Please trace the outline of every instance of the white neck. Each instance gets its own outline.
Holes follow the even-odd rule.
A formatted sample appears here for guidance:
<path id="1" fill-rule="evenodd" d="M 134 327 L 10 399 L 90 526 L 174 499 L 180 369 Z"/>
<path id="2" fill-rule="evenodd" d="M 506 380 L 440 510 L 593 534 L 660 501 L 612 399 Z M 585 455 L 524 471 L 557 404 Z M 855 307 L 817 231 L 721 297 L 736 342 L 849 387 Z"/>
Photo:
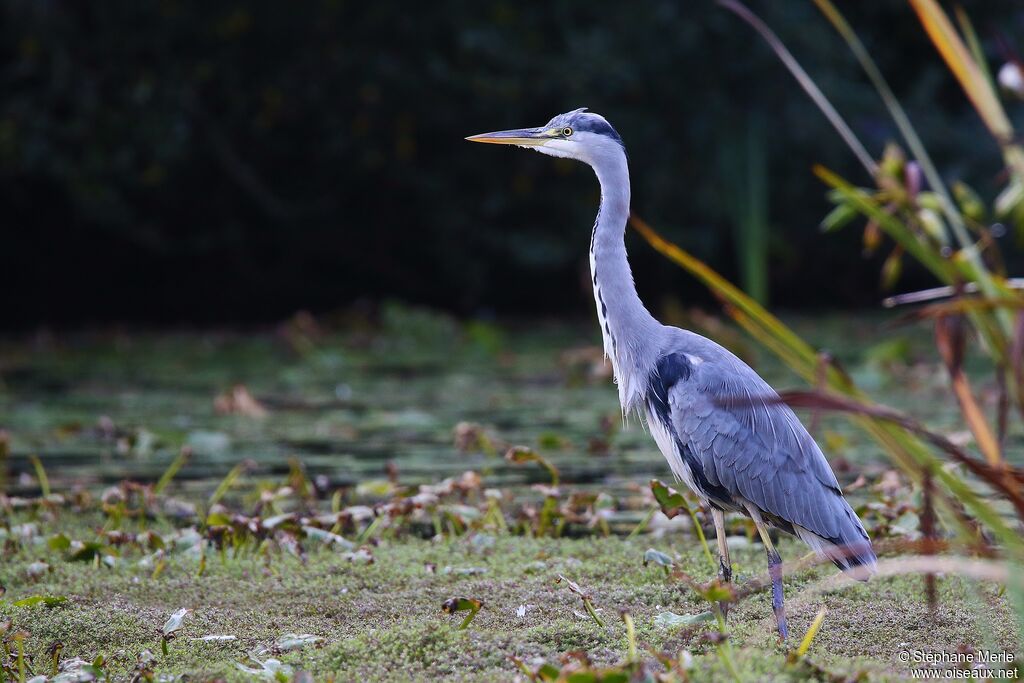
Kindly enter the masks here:
<path id="1" fill-rule="evenodd" d="M 640 299 L 635 287 L 624 244 L 624 232 L 630 209 L 630 186 L 626 156 L 620 145 L 610 140 L 608 144 L 592 150 L 584 160 L 594 168 L 601 187 L 601 203 L 591 239 L 590 260 L 595 299 L 606 355 L 611 360 L 619 388 L 620 402 L 624 411 L 636 406 L 641 397 L 646 378 L 640 375 L 640 368 L 652 352 L 651 347 L 661 326 L 648 311 Z"/>

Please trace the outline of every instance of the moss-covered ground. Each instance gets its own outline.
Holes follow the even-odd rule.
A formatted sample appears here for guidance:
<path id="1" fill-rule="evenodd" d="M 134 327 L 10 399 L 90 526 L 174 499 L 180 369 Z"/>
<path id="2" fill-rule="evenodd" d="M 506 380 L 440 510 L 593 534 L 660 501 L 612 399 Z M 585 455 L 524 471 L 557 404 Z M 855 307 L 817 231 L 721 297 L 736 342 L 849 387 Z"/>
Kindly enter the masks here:
<path id="1" fill-rule="evenodd" d="M 509 680 L 518 672 L 510 655 L 529 663 L 540 658 L 556 661 L 562 653 L 584 649 L 596 663 L 613 663 L 626 655 L 626 638 L 618 610 L 628 610 L 635 621 L 639 643 L 670 652 L 689 650 L 693 656 L 692 680 L 719 680 L 727 675 L 715 648 L 697 631 L 655 625 L 661 613 L 696 614 L 708 608 L 695 594 L 654 566 L 642 566 L 644 551 L 652 545 L 674 557 L 682 569 L 701 581 L 713 578 L 702 550 L 691 539 L 679 534 L 672 539 L 623 538 L 545 539 L 498 537 L 483 545 L 473 539 L 383 541 L 373 549 L 373 563 L 357 563 L 328 548 L 312 548 L 305 559 L 285 554 L 209 560 L 201 577 L 196 556 L 174 555 L 157 579 L 150 568 L 125 560 L 112 568 L 87 562 L 63 562 L 51 552 L 21 553 L 5 562 L 2 572 L 9 595 L 0 612 L 29 634 L 25 649 L 41 663 L 54 642 L 63 643 L 63 655 L 91 659 L 104 654 L 115 677 L 128 675 L 145 649 L 155 653 L 159 675 L 188 674 L 192 680 L 250 680 L 236 662 L 253 666 L 248 653 L 257 652 L 313 674 L 318 681 L 332 674 L 336 680 Z M 873 681 L 906 675 L 899 653 L 914 650 L 937 652 L 959 646 L 1019 653 L 1012 612 L 994 587 L 970 584 L 955 578 L 940 581 L 937 611 L 929 612 L 920 577 L 899 577 L 817 591 L 834 569 L 809 570 L 787 581 L 788 612 L 792 631 L 799 639 L 821 607 L 829 609 L 824 625 L 812 645 L 809 658 L 841 677 L 865 673 Z M 767 593 L 742 602 L 730 612 L 729 629 L 736 667 L 751 680 L 799 678 L 804 674 L 786 667 L 785 648 L 778 643 Z M 466 630 L 457 629 L 463 616 L 442 614 L 441 604 L 454 595 L 479 599 L 484 606 Z M 759 545 L 734 548 L 739 581 L 761 570 L 763 555 Z M 586 614 L 578 597 L 557 581 L 559 573 L 579 583 L 590 595 L 606 626 L 600 627 Z M 192 610 L 162 657 L 159 628 L 180 607 Z M 291 652 L 274 654 L 275 642 L 288 633 L 317 635 L 323 640 Z M 65 596 L 69 601 L 58 606 L 15 607 L 11 601 L 35 594 Z M 30 562 L 48 561 L 51 569 L 29 581 Z M 805 551 L 787 540 L 781 550 L 791 558 Z M 207 635 L 235 635 L 230 643 L 196 640 Z"/>
<path id="2" fill-rule="evenodd" d="M 304 670 L 316 681 L 510 680 L 545 661 L 559 666 L 567 653 L 583 652 L 598 666 L 628 657 L 625 611 L 635 624 L 639 656 L 655 663 L 655 652 L 689 661 L 689 680 L 899 679 L 910 674 L 904 653 L 979 650 L 1021 654 L 1020 625 L 998 586 L 940 576 L 935 611 L 929 608 L 922 577 L 909 576 L 836 583 L 832 566 L 802 570 L 785 581 L 791 641 L 780 645 L 767 592 L 744 599 L 729 612 L 727 650 L 717 641 L 715 624 L 664 626 L 665 614 L 698 615 L 709 607 L 684 581 L 643 558 L 654 547 L 699 584 L 713 580 L 715 572 L 685 515 L 641 524 L 653 504 L 646 482 L 670 476 L 648 435 L 636 426 L 623 430 L 612 389 L 592 351 L 590 329 L 559 325 L 509 329 L 395 309 L 380 327 L 331 337 L 302 320 L 262 335 L 99 335 L 0 342 L 0 433 L 7 496 L 3 500 L 0 618 L 11 663 L 21 636 L 27 673 L 49 674 L 52 649 L 60 643 L 58 660 L 105 658 L 104 673 L 125 681 L 145 670 L 159 680 L 254 680 L 261 662 L 281 661 L 283 681 Z M 968 444 L 925 329 L 882 334 L 879 320 L 805 318 L 793 321 L 816 345 L 828 347 L 871 394 Z M 824 416 L 814 427 L 842 481 L 875 534 L 897 540 L 915 537 L 920 495 L 893 482 L 883 453 L 840 417 Z M 481 475 L 473 490 L 444 494 L 420 516 L 399 514 L 372 530 L 368 521 L 404 495 L 471 469 Z M 737 584 L 764 572 L 764 550 L 738 518 L 730 527 Z M 292 518 L 276 529 L 269 518 L 292 511 L 313 518 L 332 510 L 340 513 L 334 530 L 354 545 L 328 543 Z M 545 468 L 504 461 L 500 450 L 515 443 L 535 448 L 561 471 L 558 492 L 531 486 L 549 482 Z M 127 478 L 152 486 L 184 447 L 193 455 L 160 494 L 124 503 Z M 798 384 L 782 367 L 733 338 L 728 340 L 778 387 Z M 545 497 L 555 497 L 566 524 L 563 538 L 537 537 Z M 828 611 L 802 665 L 786 660 L 823 606 Z M 458 628 L 466 613 L 445 614 L 441 604 L 457 596 L 481 601 L 482 608 L 466 629 Z M 209 504 L 225 474 L 243 458 L 252 461 L 214 509 Z M 190 609 L 162 653 L 161 630 L 175 610 Z M 590 596 L 601 626 L 559 576 L 576 582 Z M 45 487 L 30 456 L 38 454 L 57 500 L 41 502 Z M 785 537 L 778 546 L 788 561 L 805 555 L 804 545 Z M 509 530 L 486 520 L 488 500 L 499 501 Z M 974 385 L 986 407 L 995 399 L 990 380 L 979 376 Z M 54 606 L 16 604 L 37 595 L 65 599 Z M 1006 453 L 1019 461 L 1021 434 L 1012 432 Z M 316 636 L 301 648 L 288 634 Z M 147 511 L 143 521 L 128 515 L 132 509 Z M 248 394 L 265 414 L 244 403 Z"/>

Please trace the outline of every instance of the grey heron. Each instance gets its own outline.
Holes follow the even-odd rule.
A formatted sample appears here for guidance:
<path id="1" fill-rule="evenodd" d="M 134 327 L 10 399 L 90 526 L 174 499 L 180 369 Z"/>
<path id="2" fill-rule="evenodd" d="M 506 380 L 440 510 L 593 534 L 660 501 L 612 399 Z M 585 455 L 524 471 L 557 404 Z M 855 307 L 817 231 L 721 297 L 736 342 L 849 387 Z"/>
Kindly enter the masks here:
<path id="1" fill-rule="evenodd" d="M 729 584 L 733 578 L 723 515 L 733 511 L 752 518 L 765 548 L 772 585 L 772 603 L 780 637 L 787 638 L 782 579 L 782 561 L 767 530 L 770 526 L 799 537 L 814 550 L 860 580 L 874 572 L 876 558 L 864 526 L 845 498 L 824 454 L 794 413 L 753 369 L 722 346 L 693 332 L 660 324 L 644 306 L 635 288 L 623 238 L 630 209 L 630 186 L 627 159 L 622 139 L 605 118 L 582 108 L 556 116 L 543 126 L 486 133 L 466 138 L 475 142 L 516 145 L 552 156 L 579 160 L 593 167 L 600 185 L 601 199 L 590 242 L 590 262 L 594 297 L 606 355 L 612 364 L 622 411 L 642 415 L 675 476 L 691 488 L 711 512 L 716 530 L 721 580 Z"/>

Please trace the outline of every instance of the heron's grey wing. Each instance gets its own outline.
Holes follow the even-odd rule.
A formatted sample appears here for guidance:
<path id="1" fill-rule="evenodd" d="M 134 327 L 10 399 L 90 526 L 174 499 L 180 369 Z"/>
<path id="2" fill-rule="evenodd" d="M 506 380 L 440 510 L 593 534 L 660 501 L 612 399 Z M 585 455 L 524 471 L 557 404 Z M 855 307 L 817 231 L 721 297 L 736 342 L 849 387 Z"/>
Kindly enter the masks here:
<path id="1" fill-rule="evenodd" d="M 757 506 L 767 518 L 802 527 L 832 544 L 841 546 L 866 541 L 867 536 L 856 515 L 845 500 L 834 474 L 816 443 L 790 408 L 775 401 L 779 396 L 750 367 L 722 348 L 720 353 L 710 354 L 705 358 L 682 354 L 689 368 L 687 373 L 676 373 L 676 381 L 665 389 L 671 425 L 685 457 L 711 487 L 719 487 L 734 498 L 741 497 Z"/>

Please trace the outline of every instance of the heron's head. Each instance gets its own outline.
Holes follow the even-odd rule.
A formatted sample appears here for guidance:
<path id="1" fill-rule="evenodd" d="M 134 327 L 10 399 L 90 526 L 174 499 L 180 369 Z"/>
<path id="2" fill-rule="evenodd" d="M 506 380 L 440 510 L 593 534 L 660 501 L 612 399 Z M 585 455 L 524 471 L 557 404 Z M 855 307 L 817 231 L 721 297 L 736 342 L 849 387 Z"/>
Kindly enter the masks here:
<path id="1" fill-rule="evenodd" d="M 609 155 L 620 155 L 624 153 L 623 143 L 619 135 L 603 116 L 582 108 L 553 117 L 547 124 L 540 127 L 517 129 L 480 134 L 468 137 L 468 141 L 496 144 L 508 144 L 532 149 L 551 156 L 576 159 L 593 166 L 600 159 Z"/>

